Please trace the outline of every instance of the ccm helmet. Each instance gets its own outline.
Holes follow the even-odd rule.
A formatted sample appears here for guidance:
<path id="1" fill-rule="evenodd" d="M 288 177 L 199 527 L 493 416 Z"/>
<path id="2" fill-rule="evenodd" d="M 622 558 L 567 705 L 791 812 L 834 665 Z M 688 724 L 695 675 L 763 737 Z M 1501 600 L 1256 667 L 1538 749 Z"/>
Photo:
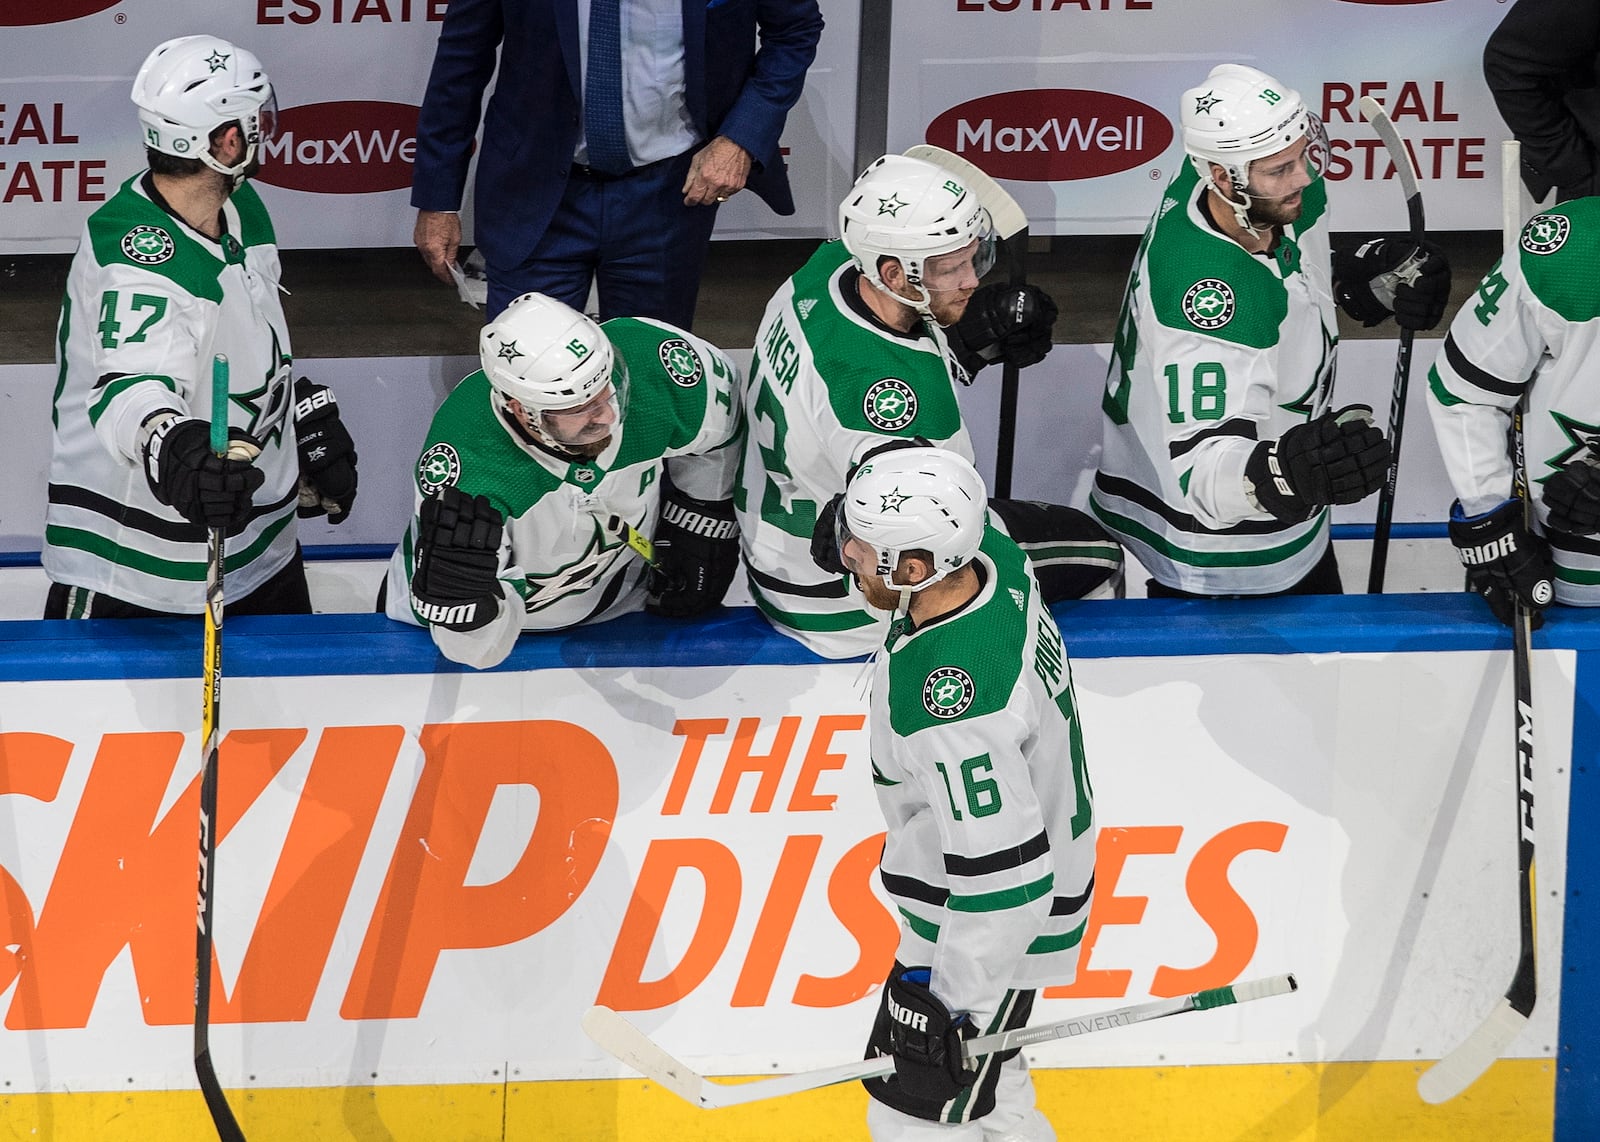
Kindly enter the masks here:
<path id="1" fill-rule="evenodd" d="M 1225 168 L 1233 191 L 1249 205 L 1249 170 L 1251 162 L 1279 153 L 1304 138 L 1308 139 L 1306 158 L 1312 177 L 1321 177 L 1330 152 L 1322 120 L 1308 110 L 1300 94 L 1260 70 L 1241 64 L 1222 64 L 1212 69 L 1204 83 L 1183 93 L 1180 114 L 1183 145 L 1201 179 L 1227 199 L 1233 198 L 1212 180 L 1211 163 Z"/>
<path id="2" fill-rule="evenodd" d="M 887 291 L 877 269 L 880 257 L 897 258 L 919 297 L 904 299 L 921 313 L 928 314 L 931 299 L 924 284 L 927 259 L 963 249 L 975 240 L 980 244 L 974 256 L 974 270 L 980 279 L 994 265 L 996 239 L 990 215 L 974 194 L 957 176 L 932 162 L 891 153 L 878 159 L 858 178 L 838 210 L 842 241 L 867 280 Z"/>
<path id="3" fill-rule="evenodd" d="M 506 398 L 517 400 L 542 434 L 554 443 L 570 446 L 592 442 L 564 432 L 559 414 L 581 408 L 607 395 L 615 423 L 620 421 L 626 398 L 626 366 L 598 325 L 587 316 L 546 295 L 530 292 L 516 298 L 479 333 L 480 362 L 491 386 Z M 605 433 L 588 432 L 597 439 Z"/>
<path id="4" fill-rule="evenodd" d="M 877 573 L 889 590 L 918 592 L 968 563 L 980 547 L 986 520 L 987 496 L 983 481 L 971 463 L 953 451 L 935 447 L 912 447 L 883 452 L 863 462 L 851 477 L 839 507 L 837 532 L 841 549 L 851 537 L 869 546 L 874 552 Z M 912 587 L 892 581 L 902 552 L 924 550 L 932 555 L 934 574 Z"/>
<path id="5" fill-rule="evenodd" d="M 142 64 L 134 80 L 130 98 L 138 107 L 145 145 L 158 152 L 184 158 L 196 158 L 238 184 L 257 155 L 259 147 L 276 130 L 276 103 L 272 86 L 257 56 L 215 36 L 196 35 L 172 39 L 157 46 Z M 218 127 L 238 122 L 246 145 L 244 157 L 233 167 L 224 167 L 210 154 L 210 134 Z"/>

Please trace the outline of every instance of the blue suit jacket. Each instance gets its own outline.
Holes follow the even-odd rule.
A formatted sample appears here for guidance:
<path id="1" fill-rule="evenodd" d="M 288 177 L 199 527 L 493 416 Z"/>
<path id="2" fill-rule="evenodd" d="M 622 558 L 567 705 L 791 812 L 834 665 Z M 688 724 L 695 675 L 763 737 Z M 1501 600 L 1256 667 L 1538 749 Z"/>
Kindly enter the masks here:
<path id="1" fill-rule="evenodd" d="M 419 118 L 411 202 L 421 210 L 457 210 L 462 202 L 483 93 L 499 59 L 499 73 L 487 106 L 475 187 L 476 238 L 502 265 L 523 261 L 541 237 L 561 198 L 580 131 L 581 91 L 577 4 L 587 0 L 450 0 Z M 721 133 L 744 148 L 755 161 L 747 186 L 779 214 L 793 214 L 794 206 L 778 145 L 786 114 L 798 100 L 824 23 L 816 0 L 683 0 L 686 54 L 686 102 L 693 122 L 706 140 Z"/>

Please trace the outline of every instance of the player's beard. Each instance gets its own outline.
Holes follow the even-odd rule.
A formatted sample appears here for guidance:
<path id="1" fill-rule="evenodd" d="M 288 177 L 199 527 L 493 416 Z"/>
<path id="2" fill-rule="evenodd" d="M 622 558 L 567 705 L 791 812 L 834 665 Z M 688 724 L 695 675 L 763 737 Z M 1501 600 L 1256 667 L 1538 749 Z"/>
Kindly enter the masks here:
<path id="1" fill-rule="evenodd" d="M 600 440 L 580 445 L 571 445 L 561 444 L 557 446 L 559 450 L 579 459 L 586 460 L 592 460 L 600 456 L 611 443 L 612 437 L 609 433 Z"/>
<path id="2" fill-rule="evenodd" d="M 868 604 L 875 609 L 892 612 L 898 608 L 900 601 L 900 592 L 889 589 L 878 576 L 864 576 L 857 574 L 854 578 L 857 586 Z"/>
<path id="3" fill-rule="evenodd" d="M 974 290 L 961 290 L 959 291 L 930 291 L 929 311 L 934 320 L 942 327 L 948 327 L 959 321 L 964 314 Z"/>
<path id="4" fill-rule="evenodd" d="M 1293 205 L 1289 205 L 1282 199 L 1254 198 L 1246 213 L 1255 229 L 1263 229 L 1285 226 L 1298 220 L 1303 210 L 1304 204 L 1303 194 L 1295 194 Z"/>

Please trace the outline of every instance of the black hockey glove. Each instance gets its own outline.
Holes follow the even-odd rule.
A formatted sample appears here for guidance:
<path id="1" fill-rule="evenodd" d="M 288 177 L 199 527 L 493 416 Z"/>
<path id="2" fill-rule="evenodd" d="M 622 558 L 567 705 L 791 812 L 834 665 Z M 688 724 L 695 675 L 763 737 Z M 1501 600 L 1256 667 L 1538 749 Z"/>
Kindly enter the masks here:
<path id="1" fill-rule="evenodd" d="M 815 565 L 826 573 L 834 575 L 848 574 L 848 568 L 843 564 L 838 535 L 838 515 L 844 499 L 844 492 L 836 494 L 819 510 L 810 541 L 810 554 Z"/>
<path id="2" fill-rule="evenodd" d="M 678 491 L 663 472 L 660 504 L 661 510 L 654 543 L 656 562 L 651 571 L 646 611 L 663 617 L 682 618 L 697 616 L 719 604 L 738 570 L 740 559 L 739 532 L 731 500 L 701 501 Z"/>
<path id="3" fill-rule="evenodd" d="M 1327 505 L 1355 503 L 1383 485 L 1390 459 L 1390 444 L 1374 423 L 1369 406 L 1352 405 L 1288 429 L 1278 440 L 1258 443 L 1247 462 L 1244 473 L 1251 492 L 1262 509 L 1284 522 L 1307 519 L 1316 510 Z"/>
<path id="4" fill-rule="evenodd" d="M 974 1082 L 977 1072 L 966 1065 L 963 1054 L 964 1041 L 976 1035 L 976 1027 L 965 1013 L 954 1016 L 929 988 L 930 969 L 912 968 L 890 978 L 887 985 L 887 1007 L 890 1017 L 890 1043 L 901 1091 L 909 1097 L 938 1104 L 949 1102 Z"/>
<path id="5" fill-rule="evenodd" d="M 426 498 L 421 506 L 411 585 L 411 606 L 428 623 L 457 631 L 470 631 L 486 625 L 497 616 L 502 597 L 497 578 L 504 518 L 485 496 L 470 496 L 449 484 L 435 497 Z"/>
<path id="6" fill-rule="evenodd" d="M 1451 273 L 1447 257 L 1440 248 L 1425 239 L 1419 247 L 1408 239 L 1377 238 L 1366 242 L 1353 251 L 1335 251 L 1333 262 L 1336 300 L 1346 313 L 1370 328 L 1392 315 L 1400 327 L 1416 331 L 1433 329 L 1442 318 L 1451 288 Z"/>
<path id="7" fill-rule="evenodd" d="M 191 523 L 212 529 L 220 528 L 231 534 L 239 532 L 249 520 L 253 493 L 264 484 L 264 473 L 251 462 L 260 450 L 258 442 L 241 430 L 231 430 L 228 457 L 219 457 L 211 451 L 209 423 L 163 411 L 146 420 L 142 449 L 145 473 L 153 495 Z"/>
<path id="8" fill-rule="evenodd" d="M 295 382 L 295 427 L 299 458 L 300 477 L 298 517 L 305 518 L 326 514 L 330 524 L 340 524 L 346 519 L 357 493 L 357 458 L 352 439 L 342 422 L 335 396 L 329 388 L 302 377 Z"/>
<path id="9" fill-rule="evenodd" d="M 1464 516 L 1459 500 L 1453 504 L 1448 525 L 1449 536 L 1466 571 L 1467 587 L 1483 596 L 1497 619 L 1509 627 L 1514 621 L 1514 603 L 1519 600 L 1533 612 L 1533 626 L 1542 624 L 1541 611 L 1552 602 L 1554 570 L 1547 542 L 1527 530 L 1522 499 L 1513 497 L 1486 513 L 1470 517 Z"/>
<path id="10" fill-rule="evenodd" d="M 1574 535 L 1590 535 L 1600 532 L 1600 462 L 1586 453 L 1583 457 L 1566 465 L 1544 482 L 1542 496 L 1548 513 L 1547 524 L 1550 528 Z"/>
<path id="11" fill-rule="evenodd" d="M 959 363 L 968 372 L 968 382 L 984 365 L 998 361 L 1022 367 L 1033 365 L 1042 360 L 1051 350 L 1053 325 L 1058 315 L 1058 308 L 1050 295 L 1037 286 L 1026 284 L 1017 286 L 996 283 L 980 287 L 973 293 L 961 318 L 945 332 Z"/>

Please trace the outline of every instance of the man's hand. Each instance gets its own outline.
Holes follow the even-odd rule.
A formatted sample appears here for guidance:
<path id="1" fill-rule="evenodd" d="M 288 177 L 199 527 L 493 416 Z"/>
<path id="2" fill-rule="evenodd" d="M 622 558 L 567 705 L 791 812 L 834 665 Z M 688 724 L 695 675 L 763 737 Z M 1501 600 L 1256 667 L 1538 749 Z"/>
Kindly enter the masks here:
<path id="1" fill-rule="evenodd" d="M 1535 629 L 1542 621 L 1540 612 L 1553 601 L 1554 568 L 1546 541 L 1530 533 L 1525 524 L 1523 500 L 1513 496 L 1486 513 L 1466 517 L 1459 501 L 1453 504 L 1448 525 L 1448 534 L 1466 571 L 1468 587 L 1483 596 L 1496 618 L 1509 627 L 1514 621 L 1514 603 L 1519 602 L 1531 611 Z"/>
<path id="2" fill-rule="evenodd" d="M 1370 327 L 1393 315 L 1398 326 L 1415 331 L 1430 330 L 1440 322 L 1449 298 L 1452 278 L 1447 256 L 1437 245 L 1424 239 L 1420 246 L 1407 239 L 1379 239 L 1369 240 L 1353 252 L 1336 251 L 1333 262 L 1336 300 L 1346 313 Z"/>
<path id="3" fill-rule="evenodd" d="M 351 436 L 343 424 L 333 391 L 302 376 L 294 383 L 295 429 L 300 470 L 298 516 L 305 519 L 326 514 L 329 523 L 337 525 L 346 519 L 357 493 L 357 456 Z"/>
<path id="4" fill-rule="evenodd" d="M 1251 453 L 1244 471 L 1249 493 L 1264 511 L 1283 521 L 1294 522 L 1308 518 L 1318 509 L 1327 505 L 1356 503 L 1384 484 L 1390 459 L 1390 444 L 1372 420 L 1370 407 L 1353 404 L 1288 429 L 1278 440 L 1260 442 Z"/>
<path id="5" fill-rule="evenodd" d="M 964 1041 L 976 1035 L 976 1028 L 967 1014 L 953 1014 L 930 989 L 930 971 L 926 968 L 909 968 L 899 975 L 892 975 L 887 984 L 891 1047 L 901 1091 L 910 1097 L 934 1103 L 946 1103 L 971 1086 L 979 1072 L 966 1066 L 963 1050 Z"/>
<path id="6" fill-rule="evenodd" d="M 447 285 L 455 284 L 449 268 L 457 259 L 461 238 L 460 216 L 456 213 L 419 210 L 414 232 L 414 242 L 425 262 L 436 277 Z"/>
<path id="7" fill-rule="evenodd" d="M 502 596 L 497 579 L 504 518 L 485 496 L 470 496 L 449 484 L 420 505 L 411 589 L 411 606 L 426 622 L 456 631 L 471 631 L 489 624 L 498 614 Z"/>
<path id="8" fill-rule="evenodd" d="M 210 424 L 164 411 L 148 418 L 143 429 L 142 453 L 147 480 L 154 496 L 193 524 L 236 534 L 250 521 L 253 494 L 264 484 L 264 473 L 251 462 L 261 452 L 258 444 L 242 430 L 231 430 L 228 454 L 220 458 L 210 450 Z"/>
<path id="9" fill-rule="evenodd" d="M 724 136 L 718 135 L 694 154 L 683 188 L 685 206 L 708 205 L 723 202 L 744 188 L 752 165 L 751 157 L 744 149 Z"/>

